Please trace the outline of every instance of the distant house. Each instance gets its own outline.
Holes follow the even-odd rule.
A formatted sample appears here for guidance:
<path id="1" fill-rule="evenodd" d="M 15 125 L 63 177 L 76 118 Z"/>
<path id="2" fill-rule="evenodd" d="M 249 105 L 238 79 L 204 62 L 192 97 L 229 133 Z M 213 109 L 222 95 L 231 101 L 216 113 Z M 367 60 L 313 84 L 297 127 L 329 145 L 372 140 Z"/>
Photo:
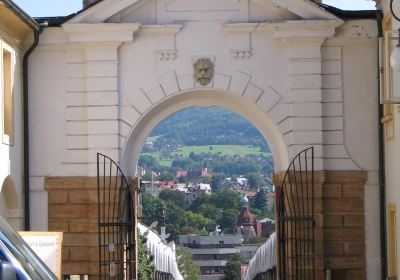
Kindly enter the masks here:
<path id="1" fill-rule="evenodd" d="M 205 184 L 199 183 L 201 184 L 189 184 L 186 188 L 190 191 L 184 194 L 187 202 L 190 203 L 195 199 L 205 194 L 210 195 L 211 193 L 211 187 L 209 184 Z"/>
<path id="2" fill-rule="evenodd" d="M 175 177 L 178 178 L 185 177 L 187 178 L 189 182 L 196 183 L 201 183 L 205 177 L 209 177 L 213 176 L 209 173 L 207 168 L 204 168 L 200 171 L 187 171 L 185 170 L 177 171 Z"/>
<path id="3" fill-rule="evenodd" d="M 243 185 L 247 185 L 247 179 L 242 177 L 238 178 L 236 178 L 237 183 L 243 186 Z"/>
<path id="4" fill-rule="evenodd" d="M 175 177 L 178 178 L 184 177 L 188 177 L 188 171 L 180 170 L 182 171 L 176 171 L 176 173 Z"/>
<path id="5" fill-rule="evenodd" d="M 145 168 L 138 166 L 137 166 L 136 170 L 136 174 L 141 177 L 143 177 L 146 173 L 146 172 Z"/>
<path id="6" fill-rule="evenodd" d="M 240 234 L 225 234 L 223 235 L 202 236 L 194 235 L 179 235 L 179 245 L 192 254 L 192 260 L 200 269 L 201 279 L 214 279 L 212 280 L 222 279 L 224 275 L 224 270 L 228 260 L 236 255 L 240 255 L 240 248 L 242 244 L 242 239 Z"/>
<path id="7" fill-rule="evenodd" d="M 143 187 L 141 191 L 141 192 L 149 194 L 155 197 L 158 197 L 162 189 L 161 190 L 160 182 L 158 181 L 142 181 Z"/>

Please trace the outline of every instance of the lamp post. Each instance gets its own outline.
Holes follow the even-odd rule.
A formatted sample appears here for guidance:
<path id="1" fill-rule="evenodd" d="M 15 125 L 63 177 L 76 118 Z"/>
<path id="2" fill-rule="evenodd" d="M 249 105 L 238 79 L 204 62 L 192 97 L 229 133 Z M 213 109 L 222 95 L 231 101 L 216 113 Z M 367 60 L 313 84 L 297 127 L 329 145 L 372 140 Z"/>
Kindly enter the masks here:
<path id="1" fill-rule="evenodd" d="M 391 54 L 390 59 L 390 64 L 394 71 L 399 72 L 400 72 L 400 35 L 399 37 L 399 41 L 397 45 Z M 392 15 L 396 20 L 400 22 L 400 18 L 396 15 L 394 11 L 393 4 L 394 0 L 391 0 L 390 3 L 390 11 Z M 399 36 L 400 34 L 400 28 L 399 30 Z"/>

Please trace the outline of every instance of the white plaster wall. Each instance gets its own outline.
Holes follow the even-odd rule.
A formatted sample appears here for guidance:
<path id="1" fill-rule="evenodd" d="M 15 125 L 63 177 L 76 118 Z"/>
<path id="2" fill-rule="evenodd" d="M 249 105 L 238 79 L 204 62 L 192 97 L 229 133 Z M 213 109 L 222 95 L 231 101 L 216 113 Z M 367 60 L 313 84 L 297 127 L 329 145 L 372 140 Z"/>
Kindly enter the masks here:
<path id="1" fill-rule="evenodd" d="M 114 158 L 120 157 L 127 138 L 136 122 L 150 109 L 170 95 L 196 88 L 192 78 L 194 59 L 200 56 L 210 57 L 215 63 L 215 77 L 210 87 L 224 91 L 237 92 L 256 103 L 277 125 L 287 145 L 290 157 L 306 146 L 312 145 L 316 147 L 318 169 L 335 170 L 348 170 L 371 169 L 377 153 L 366 159 L 364 151 L 372 142 L 358 145 L 358 137 L 367 139 L 377 133 L 375 124 L 368 122 L 353 126 L 359 128 L 360 134 L 345 133 L 344 112 L 343 100 L 346 92 L 362 84 L 363 102 L 373 110 L 377 84 L 376 79 L 370 79 L 370 84 L 345 81 L 343 76 L 355 72 L 350 68 L 360 60 L 351 54 L 344 56 L 341 38 L 359 40 L 374 34 L 373 20 L 356 22 L 366 33 L 353 32 L 354 23 L 347 23 L 337 31 L 341 37 L 336 37 L 319 48 L 317 41 L 304 45 L 275 37 L 282 36 L 263 23 L 257 23 L 226 26 L 226 21 L 215 20 L 213 14 L 194 7 L 193 12 L 184 15 L 185 21 L 178 25 L 169 25 L 157 28 L 153 26 L 143 26 L 132 38 L 114 43 L 119 34 L 93 37 L 89 33 L 75 37 L 59 28 L 47 28 L 41 36 L 41 43 L 31 58 L 31 116 L 32 122 L 31 137 L 32 141 L 31 164 L 33 177 L 74 175 L 78 176 L 95 175 L 95 151 L 109 152 Z M 154 7 L 150 0 L 136 11 L 134 5 L 110 19 L 132 21 L 142 10 L 145 17 Z M 297 18 L 292 14 L 276 8 L 266 12 L 253 13 L 255 18 L 264 20 L 268 17 Z M 231 51 L 236 47 L 247 48 L 249 58 L 237 59 Z M 167 21 L 179 12 L 157 11 L 157 20 Z M 361 56 L 375 57 L 376 44 L 363 49 Z M 94 39 L 100 41 L 91 47 L 74 42 Z M 376 72 L 370 66 L 374 61 L 367 60 L 360 70 Z M 348 119 L 357 122 L 365 116 L 360 113 L 356 113 Z M 260 1 L 253 1 L 250 10 L 261 9 Z M 240 20 L 243 15 L 241 11 L 230 21 Z M 168 60 L 160 59 L 159 52 L 167 55 Z M 115 46 L 103 41 L 112 40 Z M 345 59 L 349 68 L 341 63 Z M 229 11 L 223 18 L 232 15 Z M 358 162 L 368 165 L 363 167 Z M 201 15 L 205 20 L 199 21 Z M 309 44 L 317 44 L 315 48 Z"/>
<path id="2" fill-rule="evenodd" d="M 63 157 L 66 151 L 66 122 L 65 120 L 67 111 L 66 104 L 66 56 L 64 50 L 40 50 L 40 47 L 30 56 L 29 63 L 29 116 L 30 128 L 29 132 L 30 148 L 30 195 L 31 207 L 30 212 L 31 226 L 31 230 L 42 231 L 47 231 L 47 193 L 44 189 L 44 178 L 47 176 L 55 176 L 61 174 L 65 176 L 71 175 L 68 171 L 68 166 L 61 172 Z"/>
<path id="3" fill-rule="evenodd" d="M 354 169 L 358 169 L 368 171 L 368 180 L 365 186 L 365 196 L 364 201 L 365 207 L 367 275 L 368 279 L 380 279 L 380 231 L 379 226 L 380 220 L 379 181 L 378 174 L 379 166 L 378 155 L 379 141 L 378 137 L 379 131 L 378 104 L 379 100 L 377 79 L 378 73 L 378 64 L 376 30 L 373 26 L 376 22 L 372 21 L 355 21 L 347 23 L 338 32 L 341 37 L 326 41 L 326 47 L 340 48 L 342 66 L 341 97 L 334 97 L 325 99 L 326 108 L 332 111 L 332 117 L 339 112 L 343 112 L 343 134 L 336 144 L 342 144 L 345 149 L 342 154 L 350 155 Z M 341 159 L 341 153 L 335 153 L 337 164 L 342 165 L 345 170 L 349 163 Z M 335 150 L 338 145 L 330 145 L 325 151 Z M 331 133 L 338 133 L 333 128 Z M 327 94 L 333 94 L 332 90 Z M 337 88 L 333 90 L 338 92 Z"/>
<path id="4" fill-rule="evenodd" d="M 397 258 L 397 268 L 400 268 L 400 260 L 399 256 L 400 248 L 400 223 L 399 219 L 400 193 L 399 183 L 400 181 L 400 174 L 398 171 L 398 166 L 400 166 L 400 162 L 399 158 L 400 152 L 400 126 L 399 105 L 395 104 L 393 108 L 393 113 L 394 137 L 384 141 L 385 173 L 385 189 L 386 195 L 385 200 L 386 204 L 384 205 L 387 215 L 389 203 L 396 205 L 397 218 L 396 222 Z M 384 16 L 386 16 L 390 13 L 389 6 L 390 1 L 386 0 L 380 0 L 377 8 L 382 10 Z M 392 30 L 396 30 L 400 27 L 400 23 L 393 19 L 392 20 Z M 397 12 L 398 9 L 398 3 L 394 0 L 394 7 Z M 394 82 L 395 87 L 392 89 L 398 92 L 400 89 L 395 86 L 399 84 Z M 387 219 L 385 223 L 389 223 Z"/>

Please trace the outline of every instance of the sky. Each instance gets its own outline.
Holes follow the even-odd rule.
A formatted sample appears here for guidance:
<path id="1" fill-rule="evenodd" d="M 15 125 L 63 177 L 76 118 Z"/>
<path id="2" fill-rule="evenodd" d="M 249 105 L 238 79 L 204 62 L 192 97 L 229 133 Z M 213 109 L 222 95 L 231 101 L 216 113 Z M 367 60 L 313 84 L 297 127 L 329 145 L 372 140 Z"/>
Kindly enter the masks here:
<path id="1" fill-rule="evenodd" d="M 82 7 L 82 0 L 12 0 L 30 15 L 33 17 L 39 17 L 62 16 L 68 15 L 79 11 Z M 374 1 L 370 0 L 323 0 L 323 3 L 342 9 L 347 10 L 362 10 L 375 9 L 375 5 Z"/>

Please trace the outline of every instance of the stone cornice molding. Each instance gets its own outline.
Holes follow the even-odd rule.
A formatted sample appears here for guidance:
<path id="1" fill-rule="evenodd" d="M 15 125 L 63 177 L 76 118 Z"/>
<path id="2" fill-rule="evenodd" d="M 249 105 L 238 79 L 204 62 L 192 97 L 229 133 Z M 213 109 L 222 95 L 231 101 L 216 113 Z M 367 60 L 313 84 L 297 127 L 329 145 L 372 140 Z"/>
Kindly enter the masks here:
<path id="1" fill-rule="evenodd" d="M 137 32 L 141 25 L 136 23 L 131 23 L 117 24 L 111 23 L 89 24 L 83 24 L 67 23 L 62 26 L 63 30 L 69 35 L 70 42 L 128 42 L 133 41 L 133 34 Z"/>
<path id="2" fill-rule="evenodd" d="M 223 26 L 224 32 L 229 33 L 227 34 L 236 33 L 247 33 L 254 32 L 259 24 L 257 23 L 224 23 Z"/>
<path id="3" fill-rule="evenodd" d="M 277 38 L 310 38 L 321 37 L 325 38 L 335 36 L 335 29 L 343 23 L 343 21 L 331 20 L 288 20 L 288 21 L 266 24 L 274 33 Z"/>
<path id="4" fill-rule="evenodd" d="M 184 25 L 176 24 L 168 24 L 166 25 L 141 25 L 140 32 L 141 33 L 145 34 L 160 35 L 175 35 L 179 33 L 182 29 Z"/>
<path id="5" fill-rule="evenodd" d="M 259 24 L 257 23 L 227 23 L 223 25 L 223 29 L 225 33 L 229 36 L 229 45 L 230 49 L 231 57 L 235 59 L 246 59 L 250 58 L 252 54 L 251 45 L 251 32 L 254 32 Z"/>
<path id="6" fill-rule="evenodd" d="M 165 61 L 176 60 L 178 52 L 176 48 L 176 36 L 182 29 L 184 25 L 174 24 L 165 25 L 142 25 L 140 29 L 140 34 L 144 34 L 148 35 L 157 36 L 158 38 L 158 44 L 157 48 L 154 52 L 157 57 L 160 61 Z"/>

